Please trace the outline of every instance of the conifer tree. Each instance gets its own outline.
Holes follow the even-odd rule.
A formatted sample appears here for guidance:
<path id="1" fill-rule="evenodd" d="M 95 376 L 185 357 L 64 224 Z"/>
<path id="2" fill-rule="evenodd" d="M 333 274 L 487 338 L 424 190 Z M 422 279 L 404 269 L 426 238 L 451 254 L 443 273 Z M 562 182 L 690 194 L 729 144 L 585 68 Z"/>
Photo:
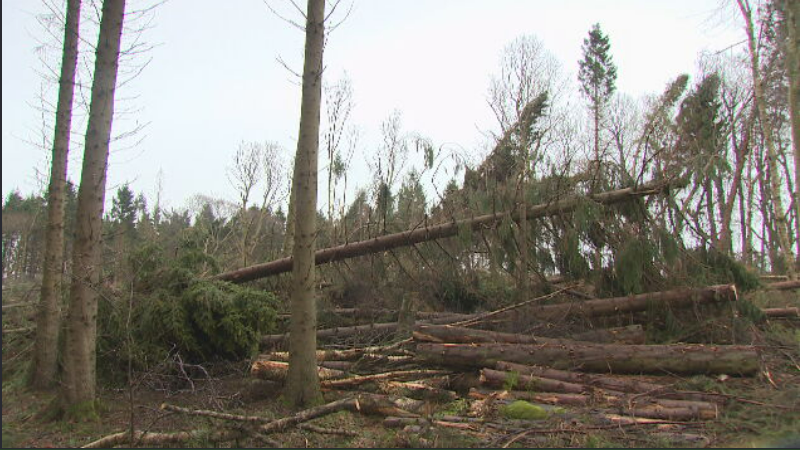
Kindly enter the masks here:
<path id="1" fill-rule="evenodd" d="M 590 31 L 582 46 L 583 59 L 579 61 L 579 71 L 578 78 L 581 84 L 582 93 L 586 96 L 589 101 L 594 121 L 594 157 L 597 162 L 600 158 L 600 125 L 604 108 L 609 101 L 616 88 L 617 70 L 610 53 L 610 44 L 608 36 L 604 35 L 599 24 L 595 24 Z"/>

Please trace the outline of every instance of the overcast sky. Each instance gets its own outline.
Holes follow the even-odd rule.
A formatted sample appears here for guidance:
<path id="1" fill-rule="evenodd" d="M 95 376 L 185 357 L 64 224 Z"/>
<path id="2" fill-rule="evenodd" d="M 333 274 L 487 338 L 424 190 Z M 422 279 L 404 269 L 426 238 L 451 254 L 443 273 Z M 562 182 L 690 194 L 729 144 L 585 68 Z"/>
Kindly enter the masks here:
<path id="1" fill-rule="evenodd" d="M 334 81 L 346 71 L 353 83 L 356 104 L 352 120 L 363 132 L 351 179 L 366 176 L 363 161 L 379 139 L 380 124 L 394 108 L 402 112 L 404 130 L 421 133 L 437 144 L 452 143 L 472 153 L 486 144 L 486 132 L 497 127 L 486 102 L 490 74 L 496 71 L 501 49 L 516 37 L 532 33 L 562 62 L 565 72 L 574 80 L 583 39 L 596 21 L 610 37 L 613 57 L 618 67 L 618 90 L 636 96 L 660 93 L 668 81 L 682 73 L 695 74 L 699 52 L 723 50 L 741 40 L 741 31 L 723 23 L 714 13 L 722 0 L 355 0 L 352 14 L 331 36 L 325 53 L 326 81 Z M 194 193 L 235 200 L 235 193 L 224 173 L 240 141 L 277 140 L 288 152 L 294 152 L 298 129 L 300 94 L 295 78 L 275 60 L 279 57 L 298 72 L 302 66 L 303 34 L 274 16 L 260 0 L 169 0 L 158 10 L 147 40 L 158 45 L 150 54 L 152 61 L 139 78 L 127 87 L 126 96 L 138 95 L 135 105 L 140 109 L 128 122 L 150 123 L 137 147 L 112 149 L 108 189 L 113 190 L 126 181 L 149 198 L 154 196 L 159 171 L 163 172 L 163 192 L 168 206 L 181 208 Z M 41 68 L 33 49 L 42 33 L 34 17 L 42 8 L 37 0 L 2 0 L 2 196 L 16 188 L 27 194 L 38 189 L 34 168 L 46 171 L 46 153 L 25 141 L 40 140 L 41 116 L 34 108 L 41 85 L 35 70 Z M 81 146 L 73 145 L 69 177 L 78 182 Z M 270 0 L 276 8 L 291 17 L 293 11 L 284 0 Z M 95 41 L 97 36 L 83 35 L 86 40 Z"/>

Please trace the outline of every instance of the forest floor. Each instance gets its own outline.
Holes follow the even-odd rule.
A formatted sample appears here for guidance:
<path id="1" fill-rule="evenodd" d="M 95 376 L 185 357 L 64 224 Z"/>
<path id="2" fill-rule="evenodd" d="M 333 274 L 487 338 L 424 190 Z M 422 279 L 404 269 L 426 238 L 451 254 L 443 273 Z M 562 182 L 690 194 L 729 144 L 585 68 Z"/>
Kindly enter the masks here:
<path id="1" fill-rule="evenodd" d="M 554 415 L 530 428 L 511 427 L 488 432 L 484 429 L 433 427 L 414 433 L 384 427 L 383 419 L 342 411 L 314 420 L 313 424 L 326 428 L 350 431 L 353 435 L 333 435 L 298 429 L 269 436 L 285 447 L 342 447 L 346 448 L 397 447 L 600 447 L 762 447 L 784 445 L 800 431 L 800 320 L 774 320 L 752 327 L 753 344 L 760 347 L 763 368 L 758 376 L 746 378 L 718 376 L 649 377 L 679 389 L 725 394 L 728 399 L 717 420 L 699 421 L 679 433 L 654 433 L 654 427 L 608 427 L 582 428 L 583 419 L 592 412 L 576 410 L 574 414 Z M 292 412 L 281 400 L 280 385 L 248 378 L 246 364 L 211 364 L 202 369 L 186 367 L 185 377 L 172 375 L 170 379 L 154 374 L 138 375 L 133 395 L 128 388 L 100 387 L 101 421 L 79 423 L 48 420 L 45 415 L 56 394 L 32 392 L 25 387 L 24 376 L 32 342 L 30 332 L 3 336 L 2 429 L 2 447 L 79 447 L 107 435 L 129 429 L 132 421 L 136 429 L 163 432 L 196 429 L 213 431 L 218 424 L 210 419 L 166 412 L 159 408 L 163 403 L 237 414 L 275 418 L 289 416 Z M 794 292 L 759 292 L 747 295 L 758 307 L 800 306 L 800 296 Z M 460 399 L 450 402 L 430 403 L 425 413 L 434 418 L 447 414 L 464 415 L 470 407 L 467 400 Z M 257 441 L 230 441 L 222 446 L 241 447 L 261 446 Z M 326 402 L 342 398 L 347 393 L 332 392 L 324 394 Z M 205 447 L 212 443 L 199 439 L 180 446 Z"/>

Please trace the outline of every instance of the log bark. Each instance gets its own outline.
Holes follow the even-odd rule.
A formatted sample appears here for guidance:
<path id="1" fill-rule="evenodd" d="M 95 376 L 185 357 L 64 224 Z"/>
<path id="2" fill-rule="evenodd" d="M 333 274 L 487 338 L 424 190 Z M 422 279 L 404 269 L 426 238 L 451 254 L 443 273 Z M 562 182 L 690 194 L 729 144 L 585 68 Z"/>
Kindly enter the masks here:
<path id="1" fill-rule="evenodd" d="M 351 243 L 316 251 L 314 259 L 316 265 L 328 263 L 385 251 L 396 248 L 413 245 L 418 243 L 455 236 L 459 229 L 466 227 L 476 230 L 492 227 L 509 217 L 514 221 L 518 220 L 518 213 L 508 212 L 499 212 L 430 226 L 426 224 L 419 228 L 382 236 L 368 240 Z M 572 211 L 580 204 L 588 200 L 605 205 L 617 204 L 635 198 L 656 194 L 665 190 L 673 183 L 660 181 L 658 182 L 591 195 L 584 197 L 574 196 L 559 200 L 533 206 L 527 209 L 527 218 L 531 219 L 561 214 Z M 294 259 L 288 257 L 270 262 L 256 265 L 217 275 L 212 278 L 237 283 L 246 282 L 291 271 Z"/>
<path id="2" fill-rule="evenodd" d="M 639 394 L 646 394 L 653 397 L 658 397 L 715 403 L 721 400 L 719 396 L 708 394 L 676 391 L 666 386 L 660 384 L 645 382 L 628 377 L 623 378 L 553 369 L 539 366 L 526 365 L 502 361 L 498 361 L 494 368 L 499 370 L 515 372 L 528 375 L 532 375 L 581 384 L 603 389 L 607 391 L 614 391 Z"/>
<path id="3" fill-rule="evenodd" d="M 453 391 L 444 389 L 419 382 L 407 382 L 390 381 L 383 383 L 379 383 L 379 388 L 383 393 L 395 395 L 399 395 L 419 400 L 452 401 L 457 399 L 458 395 Z"/>
<path id="4" fill-rule="evenodd" d="M 250 371 L 251 376 L 261 379 L 275 381 L 285 381 L 287 377 L 289 368 L 289 363 L 285 362 L 264 360 L 257 360 L 252 363 Z M 317 371 L 320 380 L 326 380 L 346 377 L 345 373 L 339 370 L 331 369 L 317 366 Z"/>
<path id="5" fill-rule="evenodd" d="M 634 344 L 638 345 L 645 344 L 646 339 L 646 335 L 642 325 L 636 324 L 630 326 L 601 329 L 595 329 L 569 336 L 576 341 L 583 341 L 597 343 L 607 343 Z"/>
<path id="6" fill-rule="evenodd" d="M 756 349 L 751 346 L 658 345 L 575 344 L 571 345 L 483 343 L 475 344 L 448 344 L 422 343 L 417 345 L 417 356 L 427 362 L 445 366 L 468 367 L 493 367 L 499 360 L 524 364 L 545 365 L 560 369 L 576 369 L 593 372 L 635 373 L 727 374 L 732 375 L 754 375 L 760 366 Z"/>
<path id="7" fill-rule="evenodd" d="M 347 337 L 363 333 L 377 332 L 386 333 L 393 333 L 398 327 L 398 322 L 388 322 L 386 323 L 376 323 L 347 327 L 337 327 L 317 330 L 317 339 L 329 339 Z M 275 345 L 288 339 L 290 333 L 285 333 L 281 334 L 267 335 L 262 337 L 261 344 L 265 346 Z M 427 323 L 432 324 L 453 323 L 462 320 L 463 316 L 459 315 L 453 316 L 444 316 L 436 318 L 423 322 L 416 322 L 419 324 Z"/>
<path id="8" fill-rule="evenodd" d="M 766 286 L 766 290 L 791 290 L 800 289 L 800 280 L 790 280 L 786 281 L 771 283 Z"/>
<path id="9" fill-rule="evenodd" d="M 483 385 L 495 388 L 500 388 L 508 390 L 520 389 L 550 392 L 578 394 L 585 393 L 592 390 L 584 385 L 557 380 L 522 374 L 495 370 L 491 369 L 481 369 L 479 382 Z"/>
<path id="10" fill-rule="evenodd" d="M 342 388 L 355 386 L 369 382 L 395 380 L 417 380 L 430 377 L 448 374 L 449 372 L 438 370 L 408 370 L 406 371 L 399 371 L 359 376 L 354 376 L 346 378 L 326 380 L 321 382 L 322 388 Z"/>
<path id="11" fill-rule="evenodd" d="M 800 318 L 800 308 L 796 307 L 786 307 L 782 308 L 770 308 L 762 309 L 765 315 L 770 318 Z"/>
<path id="12" fill-rule="evenodd" d="M 486 386 L 505 389 L 514 382 L 513 388 L 523 388 L 528 390 L 508 390 L 500 394 L 499 398 L 519 399 L 544 403 L 579 406 L 603 405 L 621 408 L 619 412 L 626 414 L 653 418 L 679 420 L 704 419 L 715 419 L 719 413 L 719 406 L 715 403 L 703 401 L 660 399 L 639 394 L 631 395 L 620 392 L 600 390 L 588 385 L 570 383 L 517 373 L 482 369 L 481 374 L 481 383 Z M 470 397 L 481 398 L 492 394 L 489 392 L 470 389 Z M 551 392 L 546 390 L 552 387 Z"/>
<path id="13" fill-rule="evenodd" d="M 685 288 L 659 292 L 655 292 L 623 297 L 591 300 L 550 305 L 527 306 L 517 311 L 509 311 L 509 313 L 522 314 L 542 320 L 555 320 L 573 316 L 595 317 L 616 315 L 623 313 L 646 311 L 651 304 L 665 304 L 671 307 L 689 307 L 697 303 L 706 303 L 728 301 L 735 301 L 739 298 L 734 284 L 696 288 Z"/>
<path id="14" fill-rule="evenodd" d="M 644 344 L 645 334 L 641 325 L 636 325 L 607 329 L 598 329 L 574 335 L 575 340 L 569 339 L 563 339 L 549 338 L 517 333 L 507 333 L 461 327 L 450 325 L 417 325 L 414 335 L 415 341 L 430 342 L 455 343 L 476 343 L 480 342 L 536 344 L 574 344 L 582 342 L 587 343 L 598 343 L 613 342 L 631 344 Z"/>

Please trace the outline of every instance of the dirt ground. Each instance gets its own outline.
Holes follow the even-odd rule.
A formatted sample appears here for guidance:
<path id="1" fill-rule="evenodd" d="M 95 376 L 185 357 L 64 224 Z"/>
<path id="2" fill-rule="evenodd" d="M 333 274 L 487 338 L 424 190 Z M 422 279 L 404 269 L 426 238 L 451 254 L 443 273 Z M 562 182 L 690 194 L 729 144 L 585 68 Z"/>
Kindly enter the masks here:
<path id="1" fill-rule="evenodd" d="M 298 430 L 270 435 L 270 442 L 246 439 L 218 444 L 223 447 L 252 447 L 279 444 L 284 447 L 342 447 L 346 448 L 393 447 L 618 447 L 762 447 L 785 446 L 800 433 L 800 320 L 775 320 L 751 327 L 752 344 L 759 346 L 762 357 L 762 373 L 751 378 L 697 376 L 689 377 L 640 377 L 681 389 L 725 394 L 727 400 L 718 419 L 673 426 L 668 424 L 630 427 L 598 426 L 592 419 L 594 411 L 590 409 L 568 409 L 566 413 L 553 414 L 545 420 L 524 423 L 486 416 L 483 421 L 455 426 L 414 427 L 393 429 L 384 427 L 382 419 L 343 411 L 310 422 L 326 429 L 343 430 L 353 435 L 324 434 L 309 430 Z M 153 431 L 206 430 L 210 432 L 220 428 L 221 421 L 166 412 L 159 408 L 164 403 L 193 408 L 272 418 L 285 417 L 293 412 L 281 401 L 281 387 L 273 383 L 250 379 L 247 375 L 247 363 L 218 364 L 162 373 L 137 374 L 133 393 L 125 386 L 100 388 L 101 421 L 74 423 L 48 419 L 47 412 L 56 394 L 31 392 L 24 385 L 24 374 L 31 347 L 31 333 L 15 333 L 3 337 L 2 447 L 79 447 L 109 434 L 128 430 L 133 422 L 135 429 Z M 425 412 L 433 420 L 452 415 L 469 416 L 470 403 L 464 394 L 460 400 L 429 404 Z M 757 293 L 748 297 L 761 307 L 800 305 L 797 293 Z M 215 444 L 199 438 L 179 446 L 204 447 Z M 340 392 L 327 392 L 324 400 L 331 401 L 349 394 Z"/>

